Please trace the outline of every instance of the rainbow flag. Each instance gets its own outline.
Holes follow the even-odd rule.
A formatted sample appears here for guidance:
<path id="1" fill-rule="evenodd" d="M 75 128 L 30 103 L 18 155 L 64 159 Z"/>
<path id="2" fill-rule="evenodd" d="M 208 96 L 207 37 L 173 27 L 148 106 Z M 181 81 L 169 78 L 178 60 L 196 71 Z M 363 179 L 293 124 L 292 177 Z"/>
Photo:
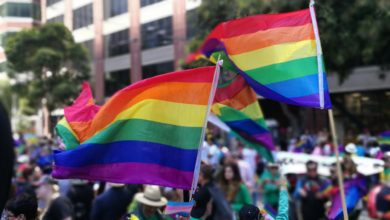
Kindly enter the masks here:
<path id="1" fill-rule="evenodd" d="M 351 212 L 355 207 L 359 201 L 364 195 L 365 194 L 366 186 L 364 179 L 360 178 L 355 178 L 344 183 L 346 204 L 348 212 Z M 343 213 L 341 199 L 341 194 L 337 192 L 332 198 L 332 204 L 328 212 L 328 218 L 332 220 L 338 220 L 343 218 Z"/>
<path id="2" fill-rule="evenodd" d="M 229 72 L 223 72 L 221 75 L 217 90 L 214 99 L 214 103 L 212 107 L 212 112 L 220 118 L 231 130 L 236 136 L 248 146 L 254 148 L 268 160 L 273 161 L 272 155 L 270 151 L 274 151 L 274 147 L 271 135 L 266 125 L 264 117 L 257 99 L 256 93 L 253 90 L 246 82 L 242 76 Z"/>
<path id="3" fill-rule="evenodd" d="M 390 151 L 390 130 L 388 131 L 386 131 L 380 134 L 378 140 L 382 152 L 386 152 Z"/>
<path id="4" fill-rule="evenodd" d="M 56 128 L 57 133 L 61 138 L 64 143 L 66 150 L 73 149 L 80 145 L 80 137 L 83 133 L 83 129 L 90 123 L 101 107 L 95 104 L 90 86 L 87 82 L 84 82 L 82 86 L 82 91 L 77 99 L 74 101 L 73 105 L 64 108 L 64 117 L 57 123 Z M 75 130 L 72 129 L 75 128 Z"/>
<path id="5" fill-rule="evenodd" d="M 204 56 L 214 62 L 219 55 L 224 61 L 223 67 L 241 74 L 254 90 L 261 96 L 277 101 L 295 105 L 327 109 L 331 106 L 321 48 L 318 33 L 313 30 L 317 27 L 313 5 L 308 9 L 288 13 L 257 15 L 224 22 L 214 28 L 198 51 L 192 54 L 187 59 L 187 63 Z"/>
<path id="6" fill-rule="evenodd" d="M 180 202 L 168 201 L 168 202 L 164 210 L 164 214 L 169 215 L 174 214 L 178 214 L 187 216 L 190 214 L 191 210 L 195 203 L 195 201 L 193 200 L 189 202 Z"/>
<path id="7" fill-rule="evenodd" d="M 193 180 L 195 164 L 209 106 L 213 97 L 212 90 L 216 67 L 206 67 L 161 75 L 138 82 L 119 91 L 105 104 L 99 109 L 92 119 L 88 121 L 88 116 L 81 116 L 86 112 L 80 110 L 80 114 L 68 115 L 66 110 L 65 115 L 72 129 L 77 135 L 80 141 L 80 145 L 71 150 L 61 152 L 54 155 L 54 164 L 53 177 L 60 179 L 72 178 L 132 184 L 151 184 L 184 189 L 190 189 Z"/>

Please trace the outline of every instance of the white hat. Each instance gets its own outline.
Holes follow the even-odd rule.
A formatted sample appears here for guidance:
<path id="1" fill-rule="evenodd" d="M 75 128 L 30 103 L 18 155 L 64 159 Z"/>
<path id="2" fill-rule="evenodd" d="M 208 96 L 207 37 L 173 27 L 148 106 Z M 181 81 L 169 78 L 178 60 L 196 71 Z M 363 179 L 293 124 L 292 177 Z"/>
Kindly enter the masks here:
<path id="1" fill-rule="evenodd" d="M 146 185 L 145 189 L 143 193 L 137 193 L 135 196 L 135 198 L 139 203 L 154 207 L 161 207 L 166 205 L 168 203 L 167 202 L 166 198 L 162 197 L 160 189 L 158 186 L 150 185 Z"/>
<path id="2" fill-rule="evenodd" d="M 357 150 L 356 149 L 356 145 L 352 143 L 348 143 L 345 147 L 345 151 L 348 153 L 353 154 L 355 154 Z"/>

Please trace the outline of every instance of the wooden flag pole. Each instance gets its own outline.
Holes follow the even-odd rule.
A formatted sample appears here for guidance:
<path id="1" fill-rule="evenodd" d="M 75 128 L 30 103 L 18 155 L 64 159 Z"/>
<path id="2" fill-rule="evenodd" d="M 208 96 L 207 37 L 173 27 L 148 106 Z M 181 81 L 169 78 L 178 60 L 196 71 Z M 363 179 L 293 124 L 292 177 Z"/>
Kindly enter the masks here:
<path id="1" fill-rule="evenodd" d="M 335 149 L 336 159 L 337 174 L 338 178 L 339 192 L 341 196 L 341 200 L 342 205 L 343 213 L 344 220 L 348 220 L 348 211 L 347 211 L 345 195 L 344 184 L 343 175 L 342 175 L 340 159 L 336 132 L 334 119 L 333 110 L 329 108 L 328 112 L 330 124 L 332 138 L 333 140 L 333 144 Z"/>

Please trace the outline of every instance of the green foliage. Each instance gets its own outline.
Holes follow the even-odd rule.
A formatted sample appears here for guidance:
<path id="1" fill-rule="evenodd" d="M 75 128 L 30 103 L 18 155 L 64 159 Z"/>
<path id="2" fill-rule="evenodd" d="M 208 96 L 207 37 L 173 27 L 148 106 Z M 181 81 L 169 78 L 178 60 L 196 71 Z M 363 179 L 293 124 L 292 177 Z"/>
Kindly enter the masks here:
<path id="1" fill-rule="evenodd" d="M 318 23 L 325 60 L 328 71 L 336 71 L 342 76 L 346 76 L 351 69 L 357 66 L 368 65 L 379 65 L 383 68 L 388 68 L 390 63 L 390 25 L 390 1 L 386 0 L 316 0 L 316 10 Z M 197 34 L 188 46 L 189 51 L 194 51 L 199 47 L 209 32 L 218 24 L 224 21 L 256 14 L 289 12 L 295 10 L 303 9 L 309 7 L 309 0 L 228 0 L 223 1 L 219 0 L 202 1 L 202 5 L 197 10 Z"/>
<path id="2" fill-rule="evenodd" d="M 86 48 L 75 42 L 71 33 L 63 24 L 46 24 L 40 27 L 24 30 L 8 38 L 6 43 L 5 50 L 7 56 L 9 75 L 16 78 L 21 74 L 28 75 L 27 80 L 18 83 L 14 86 L 14 90 L 18 92 L 19 96 L 28 100 L 30 106 L 34 108 L 40 107 L 43 98 L 46 98 L 49 110 L 55 109 L 69 103 L 72 98 L 76 96 L 82 81 L 89 79 L 90 66 L 88 54 Z"/>

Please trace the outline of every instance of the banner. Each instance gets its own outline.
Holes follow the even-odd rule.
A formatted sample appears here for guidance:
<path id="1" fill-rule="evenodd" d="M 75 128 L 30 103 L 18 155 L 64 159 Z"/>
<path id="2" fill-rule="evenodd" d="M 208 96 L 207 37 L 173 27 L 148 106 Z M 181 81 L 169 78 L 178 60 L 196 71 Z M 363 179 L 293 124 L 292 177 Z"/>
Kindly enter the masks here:
<path id="1" fill-rule="evenodd" d="M 282 174 L 302 174 L 306 173 L 306 162 L 310 160 L 314 161 L 318 163 L 318 174 L 325 176 L 330 176 L 330 169 L 335 162 L 336 164 L 336 157 L 324 156 L 310 155 L 301 153 L 281 152 L 275 152 L 275 158 L 276 162 L 280 165 L 280 167 Z M 357 171 L 361 174 L 366 176 L 376 174 L 382 172 L 384 168 L 384 162 L 381 160 L 363 157 L 359 157 L 355 156 L 353 160 L 357 166 Z"/>

